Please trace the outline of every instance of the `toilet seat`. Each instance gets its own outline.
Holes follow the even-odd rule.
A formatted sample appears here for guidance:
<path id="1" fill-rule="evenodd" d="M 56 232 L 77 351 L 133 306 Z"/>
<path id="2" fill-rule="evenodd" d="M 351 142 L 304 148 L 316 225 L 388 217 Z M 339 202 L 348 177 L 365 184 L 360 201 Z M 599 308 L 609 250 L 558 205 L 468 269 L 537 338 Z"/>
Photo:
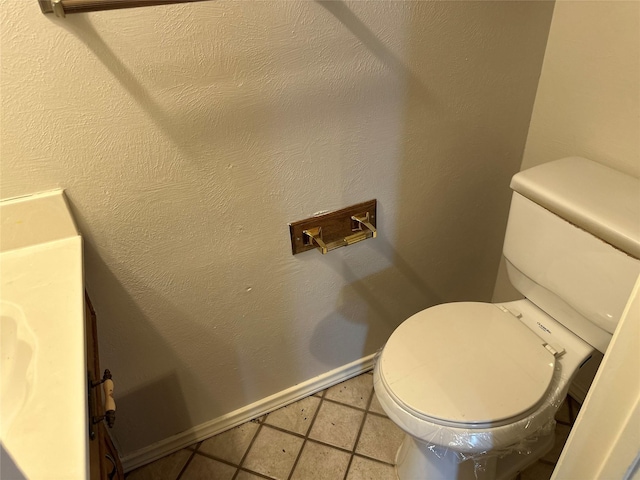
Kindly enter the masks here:
<path id="1" fill-rule="evenodd" d="M 468 429 L 493 427 L 514 422 L 525 417 L 538 408 L 545 397 L 554 374 L 555 356 L 545 346 L 545 342 L 507 310 L 488 303 L 462 302 L 435 306 L 415 314 L 398 327 L 385 346 L 378 363 L 380 378 L 389 394 L 398 405 L 414 416 L 439 425 Z"/>

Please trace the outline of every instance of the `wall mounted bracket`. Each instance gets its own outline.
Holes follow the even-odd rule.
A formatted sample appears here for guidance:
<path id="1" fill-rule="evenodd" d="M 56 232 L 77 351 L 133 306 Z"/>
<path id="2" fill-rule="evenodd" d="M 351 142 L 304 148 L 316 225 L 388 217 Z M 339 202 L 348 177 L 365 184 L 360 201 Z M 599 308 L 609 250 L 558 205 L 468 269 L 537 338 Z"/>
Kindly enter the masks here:
<path id="1" fill-rule="evenodd" d="M 108 10 L 164 5 L 183 3 L 190 3 L 210 0 L 38 0 L 42 13 L 47 14 L 55 14 L 55 16 L 63 18 L 68 14 L 83 13 Z"/>
<path id="2" fill-rule="evenodd" d="M 323 254 L 340 247 L 352 245 L 368 238 L 373 238 L 377 237 L 376 218 L 376 199 L 335 211 L 319 215 L 295 222 L 289 224 L 292 249 L 294 255 L 316 248 Z"/>

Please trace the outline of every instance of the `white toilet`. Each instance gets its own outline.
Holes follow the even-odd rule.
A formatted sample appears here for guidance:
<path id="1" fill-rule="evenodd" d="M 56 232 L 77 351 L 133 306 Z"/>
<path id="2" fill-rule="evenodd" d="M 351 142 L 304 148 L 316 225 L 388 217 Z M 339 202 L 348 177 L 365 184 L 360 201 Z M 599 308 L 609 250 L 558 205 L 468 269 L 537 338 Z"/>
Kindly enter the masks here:
<path id="1" fill-rule="evenodd" d="M 503 304 L 465 302 L 438 305 L 414 314 L 395 330 L 380 354 L 373 373 L 376 395 L 389 418 L 407 433 L 396 457 L 396 473 L 401 480 L 435 479 L 509 479 L 544 455 L 553 445 L 556 411 L 564 400 L 573 377 L 595 350 L 605 352 L 640 270 L 640 180 L 582 158 L 571 157 L 534 167 L 514 176 L 510 185 L 514 190 L 503 250 L 511 283 L 527 298 Z"/>

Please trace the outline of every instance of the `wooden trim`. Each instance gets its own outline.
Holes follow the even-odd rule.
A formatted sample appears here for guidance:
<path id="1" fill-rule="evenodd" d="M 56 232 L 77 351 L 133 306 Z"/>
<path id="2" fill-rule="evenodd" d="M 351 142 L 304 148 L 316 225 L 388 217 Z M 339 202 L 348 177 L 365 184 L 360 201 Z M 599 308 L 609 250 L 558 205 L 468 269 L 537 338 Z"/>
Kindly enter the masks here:
<path id="1" fill-rule="evenodd" d="M 105 480 L 111 478 L 124 479 L 123 468 L 116 449 L 110 437 L 108 429 L 104 421 L 93 423 L 93 417 L 104 414 L 104 403 L 102 395 L 102 386 L 90 387 L 91 383 L 100 380 L 102 376 L 99 360 L 97 318 L 88 294 L 85 290 L 85 325 L 88 387 L 89 415 L 88 421 L 91 429 L 87 434 L 89 438 L 90 480 Z M 116 476 L 110 476 L 115 467 Z"/>

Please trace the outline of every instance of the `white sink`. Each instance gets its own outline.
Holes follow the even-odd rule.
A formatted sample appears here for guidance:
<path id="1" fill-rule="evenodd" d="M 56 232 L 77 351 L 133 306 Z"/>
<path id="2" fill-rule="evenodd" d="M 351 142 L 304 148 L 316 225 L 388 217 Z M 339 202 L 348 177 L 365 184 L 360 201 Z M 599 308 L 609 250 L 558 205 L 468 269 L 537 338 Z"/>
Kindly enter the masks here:
<path id="1" fill-rule="evenodd" d="M 0 414 L 0 437 L 3 460 L 8 456 L 22 476 L 31 479 L 63 478 L 67 479 L 88 478 L 87 382 L 85 355 L 82 243 L 66 205 L 62 190 L 0 202 L 0 351 L 1 355 Z"/>
<path id="2" fill-rule="evenodd" d="M 6 433 L 10 430 L 12 421 L 27 402 L 29 395 L 33 393 L 33 386 L 35 375 L 36 338 L 34 333 L 27 323 L 23 312 L 19 305 L 0 299 L 0 363 L 2 400 L 0 404 L 0 438 L 4 438 Z"/>

